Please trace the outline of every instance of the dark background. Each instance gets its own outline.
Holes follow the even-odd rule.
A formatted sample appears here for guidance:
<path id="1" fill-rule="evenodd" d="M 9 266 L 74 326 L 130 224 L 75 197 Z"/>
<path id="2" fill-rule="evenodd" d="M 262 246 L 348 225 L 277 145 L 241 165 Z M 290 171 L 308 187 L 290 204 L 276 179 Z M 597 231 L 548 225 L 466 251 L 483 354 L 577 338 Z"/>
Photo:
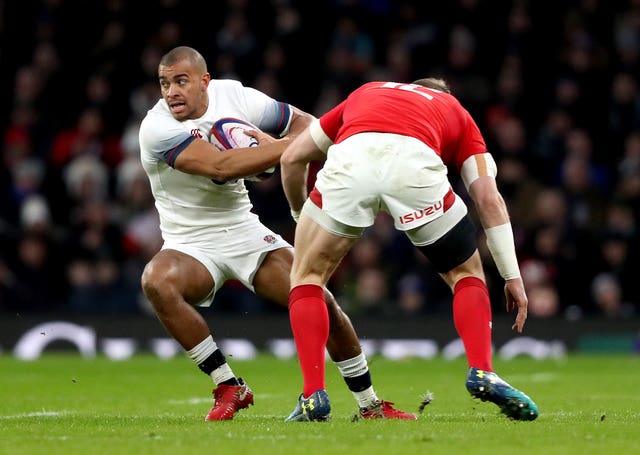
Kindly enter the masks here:
<path id="1" fill-rule="evenodd" d="M 638 89 L 640 38 L 640 1 L 543 1 L 461 0 L 440 2 L 340 0 L 328 1 L 158 1 L 0 0 L 0 139 L 0 318 L 9 321 L 31 316 L 152 316 L 139 287 L 140 272 L 161 244 L 153 202 L 138 161 L 137 126 L 147 110 L 160 98 L 155 74 L 159 56 L 176 45 L 192 45 L 206 57 L 213 78 L 233 78 L 319 116 L 361 83 L 370 80 L 410 81 L 425 76 L 443 76 L 478 122 L 499 167 L 498 183 L 510 207 L 521 267 L 530 299 L 530 325 L 546 319 L 574 321 L 583 319 L 636 321 L 640 308 L 640 293 L 637 286 L 640 203 L 640 93 Z M 329 285 L 351 316 L 377 318 L 450 318 L 451 296 L 432 269 L 382 215 L 344 262 Z M 256 212 L 265 223 L 291 241 L 294 227 L 277 176 L 250 187 Z M 229 315 L 286 314 L 286 310 L 256 297 L 231 281 L 217 295 L 213 311 Z M 486 250 L 482 250 L 495 313 L 504 314 L 501 280 Z M 453 170 L 450 176 L 462 196 L 465 192 Z"/>

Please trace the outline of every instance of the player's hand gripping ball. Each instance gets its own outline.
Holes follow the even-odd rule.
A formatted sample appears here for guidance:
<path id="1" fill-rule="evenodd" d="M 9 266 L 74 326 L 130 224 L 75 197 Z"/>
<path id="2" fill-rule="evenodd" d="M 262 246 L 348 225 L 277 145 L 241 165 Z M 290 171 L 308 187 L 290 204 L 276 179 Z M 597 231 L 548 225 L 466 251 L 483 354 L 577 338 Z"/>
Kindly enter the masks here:
<path id="1" fill-rule="evenodd" d="M 261 131 L 258 127 L 250 123 L 240 119 L 226 117 L 215 122 L 212 128 L 210 142 L 221 150 L 228 150 L 238 148 L 253 147 L 258 145 L 258 141 L 254 138 L 244 132 L 250 130 Z M 276 169 L 275 166 L 257 175 L 246 177 L 246 180 L 255 181 L 262 181 L 272 176 Z"/>

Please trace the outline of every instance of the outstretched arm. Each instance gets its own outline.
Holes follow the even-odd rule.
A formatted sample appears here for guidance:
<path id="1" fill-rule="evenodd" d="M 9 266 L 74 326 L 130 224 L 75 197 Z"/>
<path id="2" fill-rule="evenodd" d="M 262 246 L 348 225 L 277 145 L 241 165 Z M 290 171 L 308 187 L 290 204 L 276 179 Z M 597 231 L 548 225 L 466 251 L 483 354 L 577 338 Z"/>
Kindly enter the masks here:
<path id="1" fill-rule="evenodd" d="M 250 134 L 258 139 L 260 145 L 256 147 L 237 148 L 232 151 L 221 151 L 204 139 L 195 139 L 184 149 L 176 159 L 174 165 L 175 169 L 187 173 L 205 176 L 220 181 L 226 181 L 257 174 L 269 168 L 278 164 L 280 157 L 286 146 L 291 140 L 287 137 L 276 139 L 263 132 L 257 132 Z"/>
<path id="2" fill-rule="evenodd" d="M 495 262 L 499 272 L 505 280 L 505 288 L 506 308 L 509 312 L 517 310 L 516 320 L 512 327 L 518 334 L 522 332 L 527 316 L 528 299 L 524 287 L 520 272 L 516 254 L 514 238 L 507 208 L 503 198 L 498 191 L 494 176 L 483 176 L 475 179 L 469 186 L 469 192 L 476 206 L 479 217 L 487 238 L 487 246 Z"/>
<path id="3" fill-rule="evenodd" d="M 312 161 L 324 161 L 326 157 L 325 153 L 318 148 L 310 133 L 309 128 L 307 128 L 289 144 L 280 159 L 281 175 L 284 193 L 289 203 L 294 219 L 300 211 L 307 197 L 307 192 L 308 164 Z"/>

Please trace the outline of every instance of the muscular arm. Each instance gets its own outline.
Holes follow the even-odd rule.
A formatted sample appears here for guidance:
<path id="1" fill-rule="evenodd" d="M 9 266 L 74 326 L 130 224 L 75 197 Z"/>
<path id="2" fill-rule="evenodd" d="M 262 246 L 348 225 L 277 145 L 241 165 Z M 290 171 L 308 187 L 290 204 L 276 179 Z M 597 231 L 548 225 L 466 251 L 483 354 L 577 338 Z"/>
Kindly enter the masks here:
<path id="1" fill-rule="evenodd" d="M 293 211 L 299 212 L 307 197 L 307 188 L 308 166 L 309 162 L 314 161 L 324 161 L 326 158 L 326 154 L 317 147 L 307 127 L 287 147 L 280 160 L 283 189 L 290 206 Z"/>
<path id="2" fill-rule="evenodd" d="M 293 114 L 287 134 L 280 139 L 275 139 L 271 135 L 261 132 L 256 132 L 249 134 L 258 139 L 260 146 L 234 149 L 232 153 L 221 151 L 204 140 L 196 139 L 178 156 L 174 164 L 175 169 L 191 174 L 206 176 L 218 181 L 227 181 L 258 174 L 278 164 L 282 153 L 288 143 L 302 131 L 314 120 L 313 116 L 292 106 Z"/>
<path id="3" fill-rule="evenodd" d="M 173 164 L 174 168 L 183 172 L 208 177 L 217 181 L 228 181 L 258 174 L 278 164 L 282 153 L 287 144 L 313 121 L 313 116 L 289 104 L 291 111 L 288 129 L 281 139 L 276 139 L 270 134 L 258 132 L 252 135 L 258 139 L 259 147 L 239 148 L 229 151 L 220 151 L 206 140 L 198 139 L 194 140 L 178 155 Z M 270 110 L 267 115 L 276 115 L 284 110 L 279 107 Z M 267 124 L 281 119 L 271 119 L 266 120 Z M 263 131 L 272 131 L 268 128 Z M 283 104 L 277 103 L 278 107 Z M 271 110 L 277 111 L 275 114 Z M 272 134 L 277 134 L 274 130 Z"/>
<path id="4" fill-rule="evenodd" d="M 482 226 L 485 229 L 501 225 L 509 222 L 509 216 L 505 202 L 497 188 L 494 177 L 484 176 L 478 178 L 472 182 L 469 188 L 469 193 L 475 204 Z"/>
<path id="5" fill-rule="evenodd" d="M 505 280 L 505 294 L 507 311 L 517 310 L 516 321 L 511 328 L 521 333 L 527 317 L 528 300 L 520 274 L 516 256 L 514 242 L 507 206 L 497 188 L 494 177 L 484 176 L 476 179 L 469 185 L 469 192 L 476 206 L 480 221 L 487 234 L 487 244 L 500 273 Z"/>
<path id="6" fill-rule="evenodd" d="M 174 164 L 174 168 L 186 173 L 204 176 L 220 181 L 226 181 L 257 174 L 279 163 L 280 157 L 286 146 L 291 140 L 287 137 L 276 139 L 265 133 L 258 133 L 254 135 L 259 141 L 260 145 L 256 147 L 240 148 L 229 151 L 221 151 L 204 139 L 194 139 L 177 157 Z"/>
<path id="7" fill-rule="evenodd" d="M 293 106 L 293 114 L 287 137 L 295 138 L 297 136 L 306 129 L 315 118 L 311 115 Z"/>

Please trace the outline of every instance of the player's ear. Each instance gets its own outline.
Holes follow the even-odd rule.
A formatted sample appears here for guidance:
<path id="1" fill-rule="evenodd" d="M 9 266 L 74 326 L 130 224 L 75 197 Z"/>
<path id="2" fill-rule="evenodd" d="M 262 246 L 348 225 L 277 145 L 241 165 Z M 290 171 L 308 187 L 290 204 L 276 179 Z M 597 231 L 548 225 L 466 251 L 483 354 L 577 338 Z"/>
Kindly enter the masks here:
<path id="1" fill-rule="evenodd" d="M 202 91 L 206 91 L 211 79 L 210 73 L 207 72 L 203 74 L 201 80 Z"/>

